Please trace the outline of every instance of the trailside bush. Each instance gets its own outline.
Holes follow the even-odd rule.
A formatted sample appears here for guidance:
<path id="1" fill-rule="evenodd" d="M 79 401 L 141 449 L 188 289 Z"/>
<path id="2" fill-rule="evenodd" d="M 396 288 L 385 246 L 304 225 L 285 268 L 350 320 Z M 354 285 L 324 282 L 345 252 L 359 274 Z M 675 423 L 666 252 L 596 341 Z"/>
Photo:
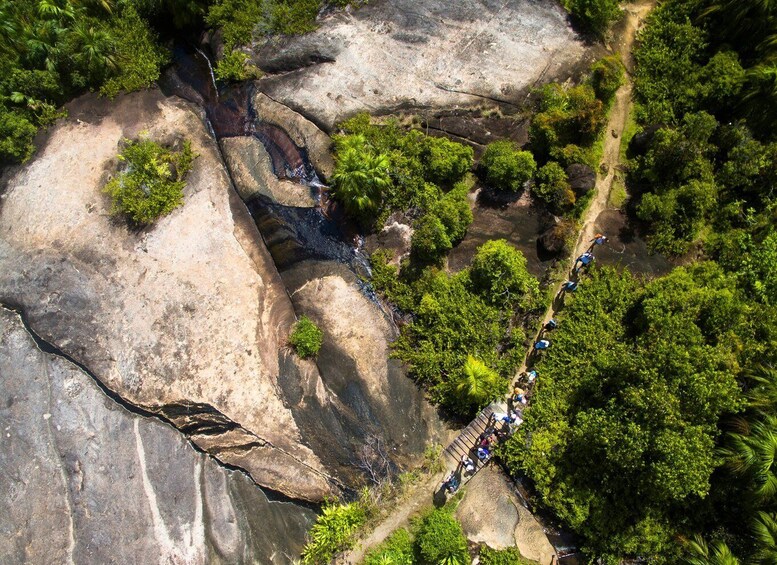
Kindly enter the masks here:
<path id="1" fill-rule="evenodd" d="M 301 316 L 299 320 L 295 325 L 289 337 L 289 342 L 300 357 L 305 358 L 314 357 L 320 349 L 323 341 L 323 333 L 312 320 L 305 316 Z"/>
<path id="2" fill-rule="evenodd" d="M 607 104 L 612 101 L 617 90 L 624 82 L 624 67 L 617 55 L 613 55 L 602 58 L 592 65 L 590 81 L 597 98 Z"/>
<path id="3" fill-rule="evenodd" d="M 618 0 L 569 0 L 570 11 L 574 18 L 587 30 L 593 33 L 599 37 L 603 37 L 613 23 L 617 20 L 620 15 L 620 10 Z"/>
<path id="4" fill-rule="evenodd" d="M 395 531 L 383 542 L 378 546 L 367 553 L 364 558 L 363 565 L 414 565 L 415 561 L 414 558 L 413 541 L 409 531 L 406 529 L 402 528 Z"/>
<path id="5" fill-rule="evenodd" d="M 112 213 L 125 215 L 134 223 L 140 225 L 150 224 L 158 218 L 169 213 L 182 204 L 185 179 L 197 155 L 192 152 L 190 142 L 185 140 L 180 151 L 174 151 L 142 136 L 138 141 L 124 140 L 124 147 L 118 157 L 124 164 L 123 170 L 107 183 L 104 190 L 113 200 Z"/>
<path id="6" fill-rule="evenodd" d="M 486 179 L 489 184 L 498 190 L 511 191 L 519 191 L 526 182 L 532 178 L 536 170 L 536 163 L 531 152 L 519 150 L 513 142 L 502 140 L 488 144 L 480 163 L 486 172 Z"/>
<path id="7" fill-rule="evenodd" d="M 353 535 L 366 520 L 367 516 L 365 506 L 359 502 L 345 504 L 325 504 L 315 523 L 308 534 L 309 540 L 302 553 L 302 565 L 323 565 L 328 564 L 336 553 L 347 549 L 353 545 Z"/>
<path id="8" fill-rule="evenodd" d="M 451 565 L 465 565 L 469 563 L 470 559 L 467 549 L 467 541 L 463 533 L 461 526 L 447 509 L 435 509 L 422 519 L 416 538 L 416 542 L 423 565 L 437 565 L 444 563 Z"/>
<path id="9" fill-rule="evenodd" d="M 537 174 L 536 180 L 532 188 L 532 192 L 536 197 L 542 201 L 553 211 L 557 213 L 562 213 L 571 209 L 575 202 L 575 195 L 569 184 L 566 173 L 562 167 L 555 161 L 549 161 L 547 164 L 540 168 Z"/>
<path id="10" fill-rule="evenodd" d="M 500 550 L 496 550 L 484 545 L 481 547 L 479 555 L 481 565 L 532 565 L 534 562 L 523 557 L 517 548 L 513 547 Z"/>
<path id="11" fill-rule="evenodd" d="M 505 388 L 505 380 L 500 377 L 497 372 L 490 368 L 486 364 L 469 354 L 461 371 L 452 383 L 453 391 L 456 397 L 468 410 L 477 411 L 502 394 Z"/>

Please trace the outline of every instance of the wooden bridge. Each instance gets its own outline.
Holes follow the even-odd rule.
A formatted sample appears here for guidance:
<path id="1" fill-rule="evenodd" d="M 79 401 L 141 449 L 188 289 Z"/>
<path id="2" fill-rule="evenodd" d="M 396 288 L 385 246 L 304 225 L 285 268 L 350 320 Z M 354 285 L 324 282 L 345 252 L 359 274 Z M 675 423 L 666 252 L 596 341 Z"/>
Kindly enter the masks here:
<path id="1" fill-rule="evenodd" d="M 475 464 L 475 471 L 467 478 L 471 478 L 475 474 L 487 464 L 490 458 L 484 463 L 477 458 L 475 452 L 478 441 L 481 435 L 489 425 L 493 413 L 499 411 L 506 412 L 506 406 L 494 403 L 482 410 L 472 422 L 464 428 L 460 434 L 443 451 L 446 466 L 453 470 L 457 468 L 461 460 L 464 455 L 472 459 Z"/>

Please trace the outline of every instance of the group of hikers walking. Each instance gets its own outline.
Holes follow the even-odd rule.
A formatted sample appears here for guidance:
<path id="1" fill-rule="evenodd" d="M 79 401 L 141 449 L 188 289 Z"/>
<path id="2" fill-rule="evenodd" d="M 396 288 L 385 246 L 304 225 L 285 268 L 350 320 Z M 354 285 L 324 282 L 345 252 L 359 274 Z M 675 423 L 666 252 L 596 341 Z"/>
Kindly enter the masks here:
<path id="1" fill-rule="evenodd" d="M 528 403 L 538 376 L 537 371 L 529 366 L 526 371 L 522 372 L 515 384 L 512 394 L 507 398 L 507 413 L 496 412 L 492 413 L 485 428 L 468 454 L 463 455 L 456 469 L 449 472 L 443 481 L 442 487 L 449 493 L 456 493 L 461 483 L 462 476 L 472 476 L 477 468 L 474 458 L 484 465 L 491 459 L 495 445 L 510 436 L 523 422 L 523 409 Z M 580 281 L 580 276 L 594 261 L 593 249 L 609 241 L 606 235 L 597 233 L 591 241 L 590 247 L 576 259 L 568 280 L 563 283 L 557 297 L 562 299 L 566 292 L 576 292 Z M 531 363 L 535 355 L 551 347 L 551 342 L 545 335 L 559 325 L 552 317 L 542 328 L 534 343 L 532 353 L 527 361 Z"/>

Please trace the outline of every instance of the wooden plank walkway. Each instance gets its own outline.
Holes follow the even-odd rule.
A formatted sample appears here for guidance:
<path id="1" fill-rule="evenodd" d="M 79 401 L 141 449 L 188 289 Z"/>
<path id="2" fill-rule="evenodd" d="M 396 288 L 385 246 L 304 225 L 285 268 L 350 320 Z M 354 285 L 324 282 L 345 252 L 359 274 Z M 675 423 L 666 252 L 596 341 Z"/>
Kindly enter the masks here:
<path id="1" fill-rule="evenodd" d="M 447 466 L 453 470 L 457 468 L 461 460 L 464 455 L 472 459 L 475 464 L 475 471 L 467 478 L 470 478 L 486 465 L 490 459 L 485 463 L 481 462 L 477 457 L 475 451 L 479 438 L 488 426 L 491 420 L 492 414 L 496 411 L 506 412 L 506 407 L 503 407 L 498 404 L 492 404 L 481 411 L 473 421 L 469 423 L 455 439 L 444 450 L 444 455 Z"/>

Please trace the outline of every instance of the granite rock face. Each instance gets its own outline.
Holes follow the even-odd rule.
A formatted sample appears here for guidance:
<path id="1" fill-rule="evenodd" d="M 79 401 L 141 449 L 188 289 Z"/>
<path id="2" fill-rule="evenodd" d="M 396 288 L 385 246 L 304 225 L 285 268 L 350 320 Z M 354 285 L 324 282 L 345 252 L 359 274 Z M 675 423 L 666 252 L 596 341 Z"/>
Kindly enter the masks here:
<path id="1" fill-rule="evenodd" d="M 188 564 L 211 563 L 251 563 L 286 564 L 301 550 L 305 533 L 315 516 L 311 510 L 286 502 L 270 502 L 245 474 L 225 469 L 209 456 L 196 452 L 178 431 L 156 419 L 129 411 L 105 395 L 90 376 L 62 357 L 41 351 L 13 312 L 0 307 L 0 421 L 4 422 L 0 442 L 0 495 L 4 502 L 0 514 L 0 563 L 165 563 Z"/>
<path id="2" fill-rule="evenodd" d="M 273 39 L 254 47 L 253 61 L 266 71 L 283 74 L 267 76 L 257 82 L 258 87 L 273 99 L 298 111 L 329 132 L 336 123 L 357 112 L 384 113 L 399 110 L 479 105 L 485 102 L 522 103 L 529 88 L 540 82 L 567 75 L 579 66 L 589 64 L 592 55 L 572 30 L 561 7 L 554 2 L 482 0 L 435 0 L 420 2 L 413 0 L 377 0 L 352 13 L 341 12 L 324 19 L 317 31 L 297 38 Z"/>
<path id="3" fill-rule="evenodd" d="M 293 497 L 316 500 L 338 491 L 338 484 L 309 447 L 279 391 L 278 380 L 281 364 L 289 364 L 284 344 L 295 314 L 288 295 L 246 209 L 232 189 L 215 144 L 193 106 L 152 91 L 125 96 L 112 103 L 90 98 L 71 110 L 74 119 L 55 128 L 38 157 L 9 180 L 0 211 L 0 300 L 23 309 L 34 331 L 84 365 L 109 388 L 130 403 L 171 421 L 196 443 L 222 461 L 245 468 L 258 483 Z M 146 230 L 131 229 L 122 220 L 109 215 L 110 201 L 101 188 L 116 168 L 116 155 L 121 137 L 135 137 L 144 129 L 152 139 L 168 143 L 185 136 L 199 155 L 188 178 L 184 205 Z"/>

